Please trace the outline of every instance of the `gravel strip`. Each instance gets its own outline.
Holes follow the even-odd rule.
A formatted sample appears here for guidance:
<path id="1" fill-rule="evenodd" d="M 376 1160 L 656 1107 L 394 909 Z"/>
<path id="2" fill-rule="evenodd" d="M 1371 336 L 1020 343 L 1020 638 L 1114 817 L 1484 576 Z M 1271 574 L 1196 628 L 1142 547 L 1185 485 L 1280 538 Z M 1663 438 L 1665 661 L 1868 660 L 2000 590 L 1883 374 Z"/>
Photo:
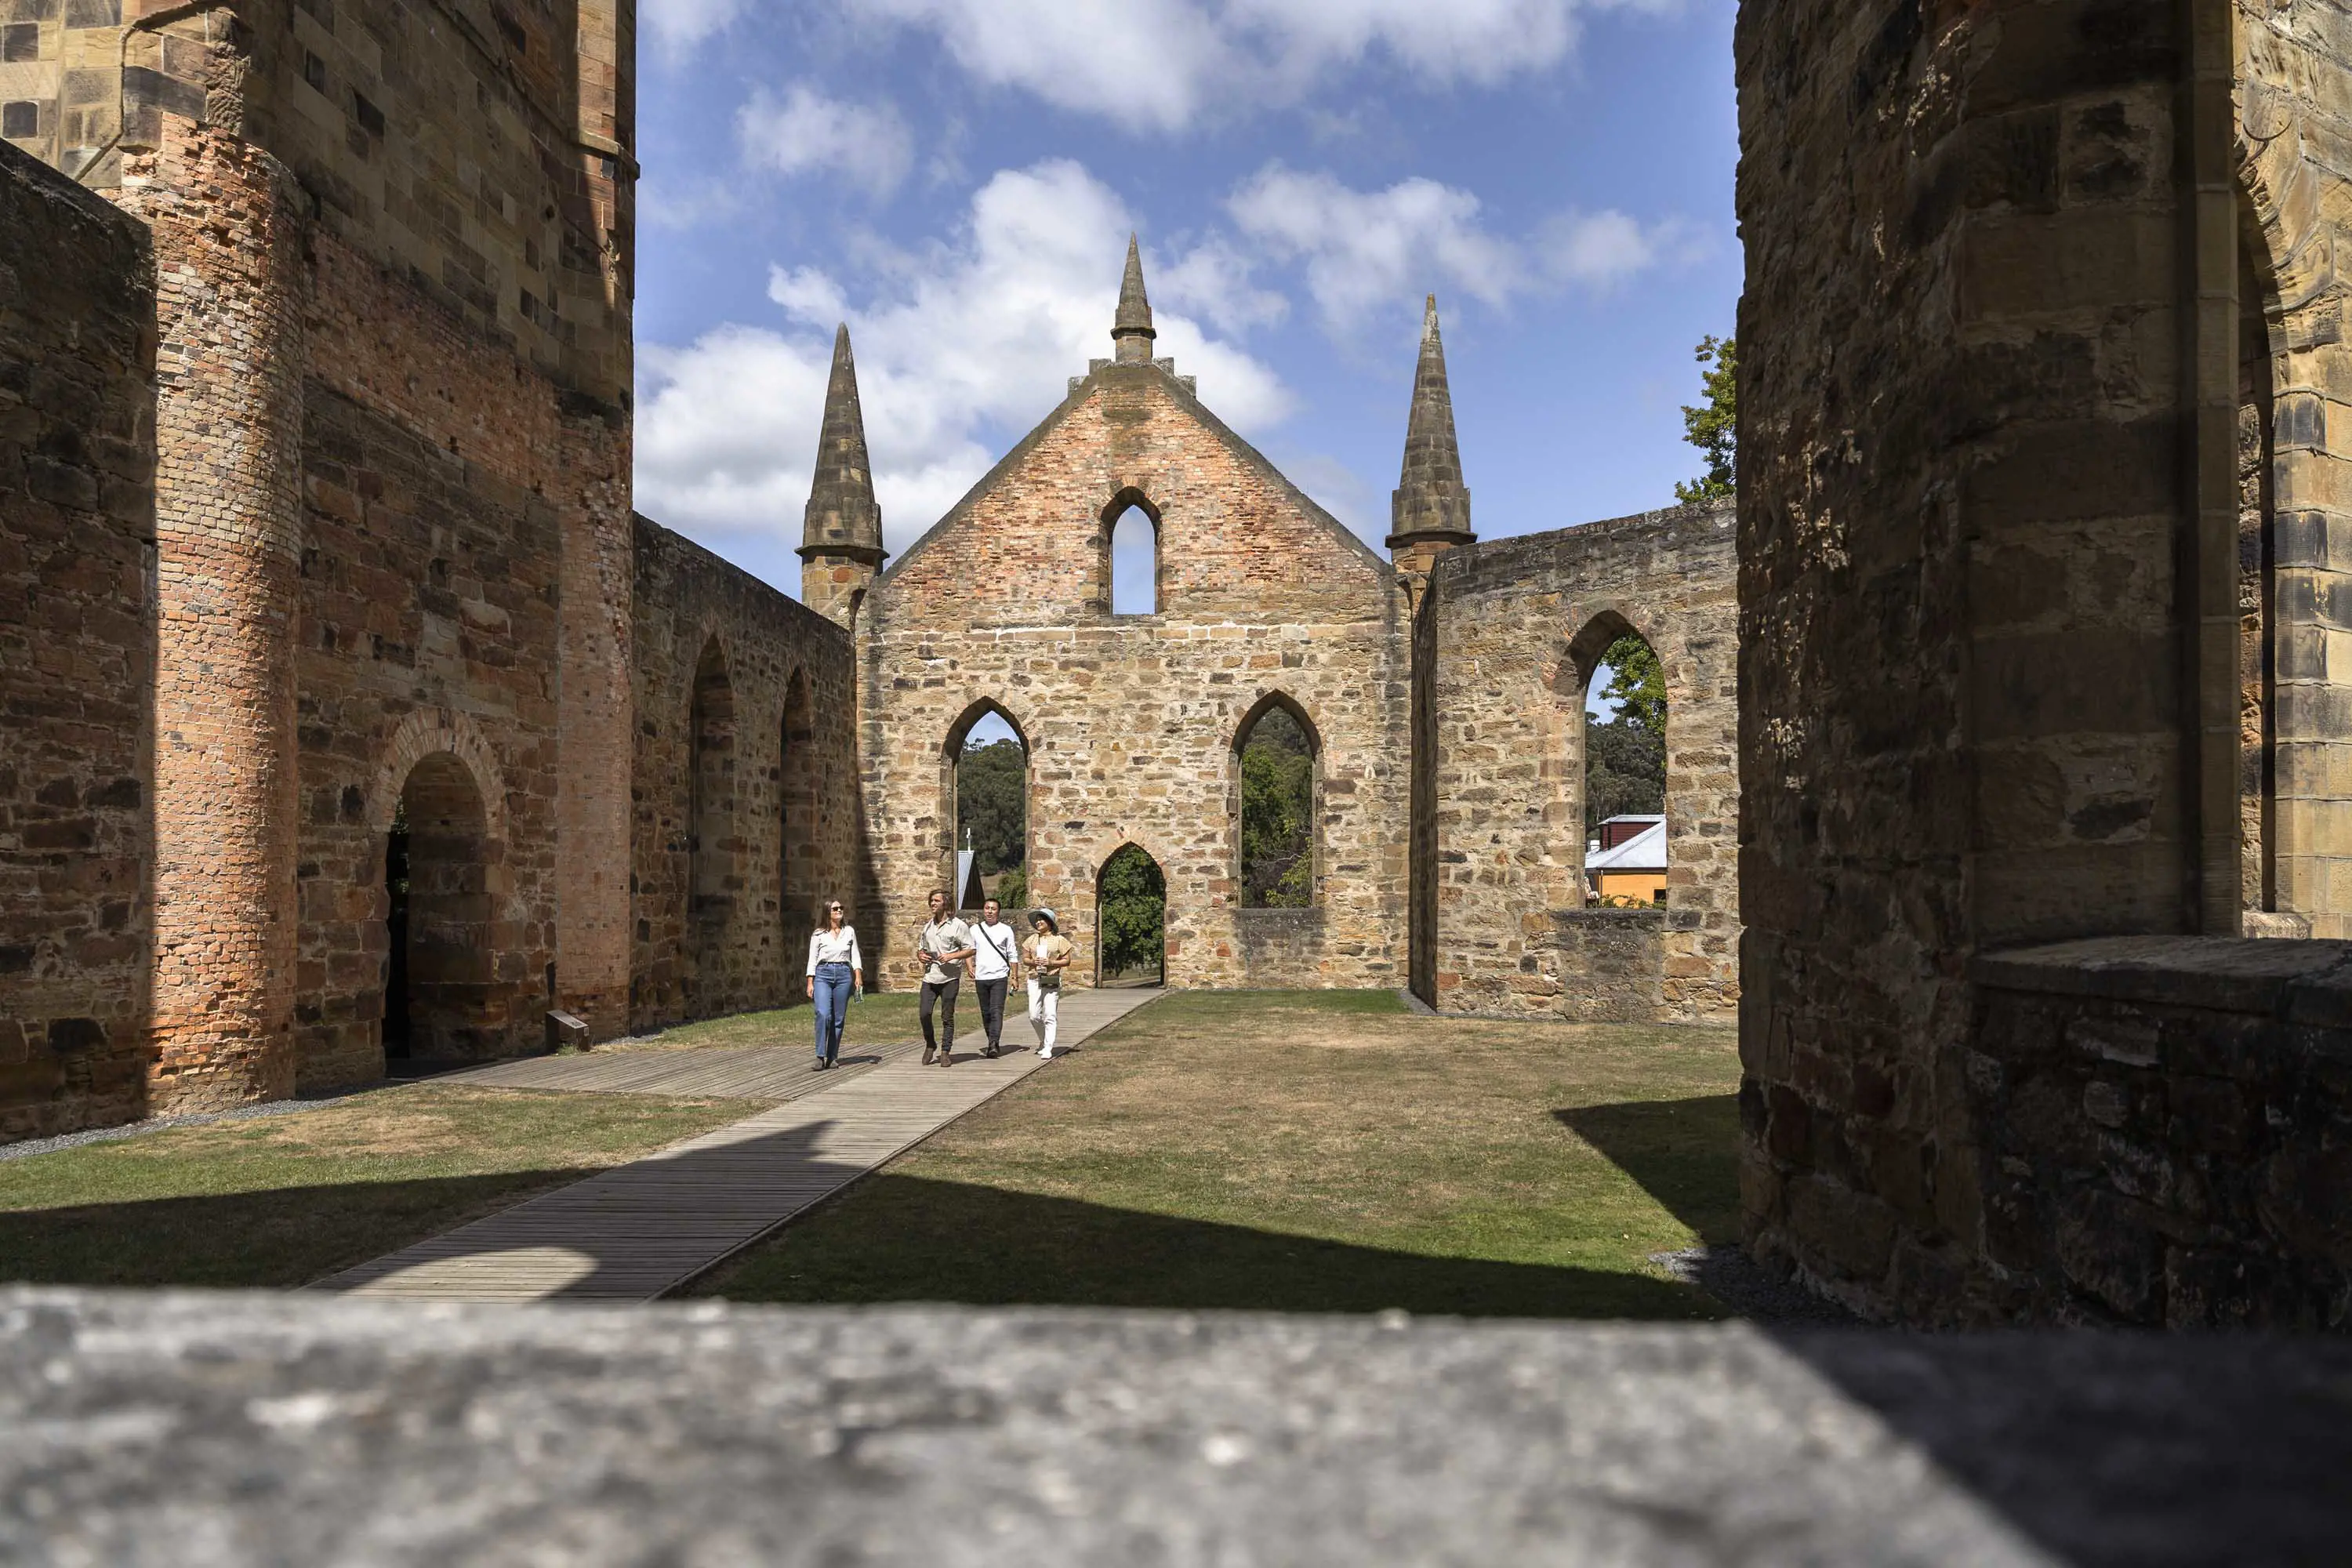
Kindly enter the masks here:
<path id="1" fill-rule="evenodd" d="M 1727 1246 L 1656 1254 L 1650 1258 L 1681 1281 L 1699 1287 L 1742 1318 L 1766 1324 L 1861 1327 L 1864 1321 L 1838 1302 L 1818 1294 L 1795 1280 L 1780 1279 L 1751 1261 L 1738 1247 Z"/>

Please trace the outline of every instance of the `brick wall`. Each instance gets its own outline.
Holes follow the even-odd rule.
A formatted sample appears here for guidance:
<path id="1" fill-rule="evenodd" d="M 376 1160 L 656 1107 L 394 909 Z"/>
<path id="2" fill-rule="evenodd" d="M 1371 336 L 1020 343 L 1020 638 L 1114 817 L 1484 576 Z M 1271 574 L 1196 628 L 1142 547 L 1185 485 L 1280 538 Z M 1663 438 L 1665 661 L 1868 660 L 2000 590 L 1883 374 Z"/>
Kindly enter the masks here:
<path id="1" fill-rule="evenodd" d="M 306 1089 L 378 1076 L 388 956 L 383 856 L 394 809 L 415 767 L 438 750 L 459 757 L 505 829 L 491 836 L 484 893 L 497 907 L 480 927 L 488 948 L 480 1016 L 429 1047 L 428 1054 L 504 1055 L 537 1047 L 544 1008 L 559 1005 L 585 1017 L 598 1038 L 626 1029 L 626 820 L 628 692 L 621 632 L 630 610 L 626 579 L 613 588 L 615 527 L 626 512 L 626 428 L 514 362 L 508 347 L 328 235 L 313 239 L 309 296 L 311 377 L 305 390 L 303 610 L 299 633 L 302 781 L 300 1062 Z"/>
<path id="2" fill-rule="evenodd" d="M 38 26 L 35 58 L 0 65 L 0 100 L 34 104 L 38 127 L 15 145 L 107 189 L 118 185 L 125 158 L 160 145 L 166 116 L 197 120 L 249 140 L 286 164 L 310 197 L 318 226 L 509 348 L 547 378 L 615 405 L 630 388 L 634 205 L 635 6 L 633 0 L 521 5 L 498 0 L 242 0 L 160 24 L 148 20 L 181 9 L 177 0 L 16 0 L 9 17 Z"/>
<path id="3" fill-rule="evenodd" d="M 861 752 L 893 985 L 914 983 L 909 948 L 930 886 L 947 883 L 954 814 L 946 746 L 984 703 L 1007 714 L 1030 748 L 1028 864 L 1032 900 L 1056 907 L 1079 952 L 1078 984 L 1094 977 L 1094 877 L 1114 850 L 1131 841 L 1157 859 L 1168 881 L 1167 980 L 1175 986 L 1396 986 L 1403 983 L 1409 736 L 1405 604 L 1388 567 L 1202 408 L 1188 388 L 1162 366 L 1099 364 L 1066 403 L 882 578 L 866 601 L 871 630 L 862 640 Z M 1255 706 L 1277 692 L 1297 704 L 1318 736 L 1316 901 L 1307 913 L 1239 908 L 1237 731 Z M 1147 616 L 1108 613 L 1108 536 L 1111 522 L 1139 500 L 1159 515 L 1159 613 Z"/>
<path id="4" fill-rule="evenodd" d="M 846 631 L 668 530 L 640 517 L 635 521 L 635 742 L 632 1022 L 641 1028 L 788 1003 L 801 996 L 808 941 L 821 900 L 841 897 L 873 963 L 883 926 L 872 914 L 854 740 L 854 667 Z M 697 747 L 697 686 L 705 697 L 701 747 Z"/>
<path id="5" fill-rule="evenodd" d="M 0 148 L 0 1142 L 129 1120 L 143 1110 L 152 923 L 152 723 L 145 700 L 154 664 L 152 367 L 155 312 L 153 257 L 143 227 L 13 150 Z"/>
<path id="6" fill-rule="evenodd" d="M 1738 789 L 1735 757 L 1737 647 L 1733 515 L 1727 507 L 1682 509 L 1458 548 L 1438 562 L 1422 614 L 1433 647 L 1421 667 L 1429 684 L 1431 892 L 1423 918 L 1432 932 L 1430 999 L 1443 1010 L 1542 1016 L 1589 1011 L 1594 988 L 1616 992 L 1617 983 L 1589 967 L 1596 950 L 1562 937 L 1555 913 L 1584 906 L 1584 721 L 1587 688 L 1599 655 L 1622 629 L 1641 633 L 1658 655 L 1667 688 L 1668 920 L 1657 934 L 1656 1015 L 1684 1020 L 1728 1016 L 1738 999 L 1739 919 L 1734 852 Z"/>
<path id="7" fill-rule="evenodd" d="M 303 200 L 284 169 L 266 153 L 225 132 L 167 115 L 159 149 L 127 161 L 119 201 L 151 226 L 159 282 L 156 507 L 160 592 L 155 719 L 156 937 L 151 1106 L 158 1110 L 203 1109 L 282 1097 L 293 1089 L 297 837 L 294 638 L 301 526 L 298 496 L 304 342 Z"/>

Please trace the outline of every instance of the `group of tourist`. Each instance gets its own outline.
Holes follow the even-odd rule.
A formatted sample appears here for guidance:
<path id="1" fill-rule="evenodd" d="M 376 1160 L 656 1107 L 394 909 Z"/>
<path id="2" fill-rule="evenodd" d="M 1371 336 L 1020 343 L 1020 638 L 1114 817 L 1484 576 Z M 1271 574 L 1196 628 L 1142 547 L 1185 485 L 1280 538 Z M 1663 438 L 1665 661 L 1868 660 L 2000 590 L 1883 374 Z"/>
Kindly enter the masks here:
<path id="1" fill-rule="evenodd" d="M 1076 953 L 1071 942 L 1060 933 L 1056 911 L 1042 907 L 1029 916 L 1034 933 L 1024 941 L 1002 918 L 1000 902 L 986 899 L 979 923 L 968 923 L 950 910 L 948 892 L 937 888 L 929 894 L 929 920 L 916 939 L 912 955 L 923 971 L 918 1009 L 924 1043 L 923 1065 L 952 1065 L 956 1002 L 967 961 L 971 963 L 987 1042 L 983 1055 L 993 1059 L 1001 1054 L 1004 1005 L 1011 984 L 1025 973 L 1030 1022 L 1037 1036 L 1036 1056 L 1050 1060 L 1056 1054 L 1059 997 L 1065 971 Z M 844 904 L 833 900 L 810 941 L 807 966 L 807 994 L 815 1005 L 815 1067 L 826 1071 L 837 1064 L 848 1005 L 864 989 L 864 964 L 856 928 L 847 922 Z"/>

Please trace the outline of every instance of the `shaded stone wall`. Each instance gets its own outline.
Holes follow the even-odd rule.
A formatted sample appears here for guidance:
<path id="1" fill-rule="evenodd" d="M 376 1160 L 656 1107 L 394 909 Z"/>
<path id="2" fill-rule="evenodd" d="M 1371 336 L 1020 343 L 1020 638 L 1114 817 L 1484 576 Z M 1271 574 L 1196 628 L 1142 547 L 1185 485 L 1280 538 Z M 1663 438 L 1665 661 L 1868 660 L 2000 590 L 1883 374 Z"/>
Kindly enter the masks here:
<path id="1" fill-rule="evenodd" d="M 152 689 L 154 656 L 154 265 L 145 228 L 13 150 L 0 148 L 0 1142 L 129 1120 L 144 1110 L 152 903 Z"/>
<path id="2" fill-rule="evenodd" d="M 1742 315 L 1741 616 L 1744 1205 L 1750 1245 L 1869 1310 L 1938 1321 L 2053 1318 L 2344 1323 L 2342 1197 L 2328 1185 L 2345 1143 L 2331 1039 L 2303 990 L 2238 984 L 2270 964 L 2300 973 L 2340 962 L 2332 945 L 2235 942 L 2237 930 L 2328 930 L 2337 716 L 2330 388 L 2341 335 L 2328 215 L 2342 207 L 2335 129 L 2352 96 L 2340 0 L 2200 4 L 2116 16 L 2091 3 L 1979 7 L 1959 14 L 1792 4 L 1745 7 L 1738 44 L 1745 148 L 1738 196 L 1750 267 Z M 2180 944 L 2121 989 L 2098 943 L 2002 956 L 2003 950 L 2080 936 Z"/>
<path id="3" fill-rule="evenodd" d="M 2205 1328 L 2258 1326 L 2306 1331 L 2352 1328 L 2352 943 L 2141 937 L 2087 941 L 1981 957 L 1970 967 L 1978 995 L 1971 1073 L 1988 1178 L 1984 1245 L 1994 1271 L 1987 1298 L 1948 1315 Z M 1846 1247 L 1858 1264 L 1877 1249 L 1874 1237 L 1854 1236 Z M 1802 1137 L 1802 1118 L 1778 1128 L 1784 1140 Z"/>
<path id="4" fill-rule="evenodd" d="M 821 900 L 839 896 L 861 933 L 871 975 L 884 927 L 873 915 L 854 739 L 854 666 L 846 631 L 699 547 L 640 516 L 635 528 L 633 1026 L 641 1028 L 789 1003 L 801 996 L 810 934 Z M 723 751 L 698 758 L 693 724 L 698 671 L 724 683 Z"/>
<path id="5" fill-rule="evenodd" d="M 2189 930 L 2195 911 L 2181 600 L 2173 572 L 2184 529 L 2182 210 L 2174 186 L 2174 114 L 2185 66 L 2171 9 L 2147 8 L 2121 28 L 2086 2 L 1943 12 L 1790 2 L 1743 8 L 1737 46 L 1744 153 L 1738 197 L 1749 262 L 1741 321 L 1740 661 L 1742 1047 L 1750 1082 L 1743 1198 L 1750 1243 L 1877 1309 L 1939 1312 L 1983 1254 L 1982 1184 L 1969 1089 L 1968 958 L 1980 948 L 2082 934 Z"/>
<path id="6" fill-rule="evenodd" d="M 1390 569 L 1211 416 L 1165 365 L 1098 363 L 1063 405 L 881 579 L 866 602 L 860 742 L 892 984 L 914 984 L 910 949 L 929 887 L 947 884 L 954 814 L 949 746 L 984 703 L 1008 715 L 1030 749 L 1027 858 L 1032 900 L 1055 906 L 1080 954 L 1074 983 L 1093 981 L 1096 872 L 1123 843 L 1142 847 L 1168 880 L 1167 981 L 1177 987 L 1396 986 L 1404 980 L 1409 740 L 1406 611 Z M 1240 908 L 1238 731 L 1257 704 L 1278 693 L 1297 703 L 1318 738 L 1315 903 L 1305 911 Z M 1108 534 L 1112 521 L 1138 502 L 1158 516 L 1159 612 L 1150 616 L 1109 614 Z"/>
<path id="7" fill-rule="evenodd" d="M 1738 1003 L 1739 915 L 1734 854 L 1738 785 L 1735 751 L 1738 638 L 1733 515 L 1728 508 L 1693 507 L 1461 547 L 1436 563 L 1423 611 L 1434 647 L 1422 666 L 1434 739 L 1429 815 L 1433 825 L 1432 1002 L 1445 1011 L 1584 1016 L 1597 990 L 1617 992 L 1619 984 L 1588 966 L 1594 952 L 1579 940 L 1563 941 L 1557 913 L 1584 907 L 1584 702 L 1594 662 L 1621 629 L 1641 633 L 1659 657 L 1667 689 L 1668 918 L 1658 934 L 1657 1015 L 1681 1020 L 1727 1016 Z"/>

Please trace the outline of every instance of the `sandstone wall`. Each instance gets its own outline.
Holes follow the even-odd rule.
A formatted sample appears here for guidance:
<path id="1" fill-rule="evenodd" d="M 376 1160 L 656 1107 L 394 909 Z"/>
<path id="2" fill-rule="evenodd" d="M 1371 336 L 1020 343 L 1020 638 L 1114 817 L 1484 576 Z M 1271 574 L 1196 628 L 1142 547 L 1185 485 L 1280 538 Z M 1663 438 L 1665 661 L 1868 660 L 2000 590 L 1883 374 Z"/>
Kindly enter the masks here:
<path id="1" fill-rule="evenodd" d="M 152 690 L 155 637 L 153 447 L 154 263 L 145 228 L 11 149 L 0 148 L 0 1142 L 131 1120 L 144 1110 L 152 900 Z"/>
<path id="2" fill-rule="evenodd" d="M 2077 1001 L 2013 1005 L 1989 994 L 2000 949 L 2091 935 L 2228 941 L 2269 898 L 2324 926 L 2331 839 L 2327 742 L 2336 595 L 2326 574 L 2336 462 L 2324 408 L 2339 326 L 2325 216 L 2341 208 L 2334 129 L 2347 100 L 2340 0 L 2242 6 L 2203 0 L 2179 10 L 2065 3 L 1940 11 L 1788 3 L 1743 9 L 1738 51 L 1744 132 L 1738 205 L 1750 262 L 1741 324 L 1740 580 L 1745 1208 L 1751 1247 L 1806 1271 L 1862 1309 L 1941 1321 L 2102 1313 L 2141 1321 L 2224 1321 L 2209 1265 L 2276 1256 L 2263 1232 L 2319 1222 L 2308 1190 L 2241 1200 L 2198 1186 L 2193 1169 L 2223 1154 L 2230 1105 L 2269 1104 L 2278 1144 L 2326 1152 L 2341 1138 L 2324 1097 L 2279 1089 L 2327 1072 L 2308 1039 L 2234 1016 L 2235 1003 L 2184 994 L 2162 1063 L 2100 1058 L 2073 1020 L 2132 1009 L 2078 974 L 2038 986 Z M 2268 353 L 2239 354 L 2240 295 L 2269 270 L 2282 280 L 2259 310 Z M 2256 1279 L 2243 1288 L 2269 1316 L 2285 1297 Z M 2273 670 L 2244 641 L 2269 637 Z"/>
<path id="3" fill-rule="evenodd" d="M 1738 1003 L 1739 916 L 1734 853 L 1738 793 L 1735 750 L 1738 639 L 1734 517 L 1729 508 L 1686 508 L 1464 547 L 1438 562 L 1422 613 L 1434 646 L 1423 666 L 1433 738 L 1433 776 L 1423 808 L 1433 828 L 1432 996 L 1441 1010 L 1584 1017 L 1621 984 L 1592 945 L 1563 935 L 1557 913 L 1584 906 L 1584 702 L 1598 655 L 1624 629 L 1640 633 L 1658 654 L 1667 688 L 1668 915 L 1656 937 L 1662 967 L 1654 990 L 1659 1016 L 1688 1020 L 1728 1016 Z"/>
<path id="4" fill-rule="evenodd" d="M 893 985 L 914 983 L 909 949 L 930 887 L 947 884 L 954 812 L 948 748 L 987 707 L 1007 715 L 1030 749 L 1028 858 L 1033 900 L 1055 906 L 1081 955 L 1075 984 L 1094 978 L 1095 874 L 1114 850 L 1131 841 L 1155 858 L 1168 879 L 1167 981 L 1177 987 L 1395 986 L 1404 982 L 1409 687 L 1404 600 L 1387 566 L 1217 422 L 1163 365 L 1099 363 L 1058 411 L 883 577 L 866 603 L 871 626 L 862 646 L 861 753 Z M 1305 911 L 1239 908 L 1237 735 L 1253 709 L 1277 694 L 1297 704 L 1318 737 L 1315 903 Z M 1136 501 L 1159 517 L 1159 613 L 1149 616 L 1109 614 L 1109 524 Z"/>
<path id="5" fill-rule="evenodd" d="M 2345 199 L 2352 147 L 2352 48 L 2345 32 L 2352 9 L 2330 0 L 2238 6 L 2236 165 L 2242 381 L 2244 674 L 2242 799 L 2247 830 L 2244 904 L 2251 910 L 2302 917 L 2318 937 L 2352 937 L 2352 500 L 2347 500 L 2347 461 L 2352 455 L 2352 350 L 2342 340 L 2352 289 L 2337 265 L 2347 241 Z"/>
<path id="6" fill-rule="evenodd" d="M 2304 1331 L 2352 1328 L 2352 943 L 2166 938 L 2101 939 L 1981 957 L 1975 963 L 1977 1055 L 1970 1059 L 1988 1175 L 1984 1248 L 1992 1268 L 1986 1299 L 1948 1315 L 2190 1328 L 2255 1327 Z M 1867 1261 L 1874 1238 L 1856 1236 L 1845 1245 L 1857 1262 Z M 1802 1115 L 1776 1126 L 1783 1140 L 1804 1137 Z"/>
<path id="7" fill-rule="evenodd" d="M 637 517 L 635 558 L 634 932 L 631 1017 L 639 1029 L 787 1003 L 801 997 L 809 937 L 821 901 L 839 896 L 863 936 L 870 973 L 883 924 L 873 917 L 854 741 L 855 669 L 846 631 L 677 534 Z M 699 752 L 693 721 L 698 672 L 714 674 L 726 700 L 724 719 L 706 725 Z"/>
<path id="8" fill-rule="evenodd" d="M 525 5 L 493 0 L 242 0 L 162 23 L 150 20 L 183 10 L 176 0 L 16 0 L 9 17 L 38 26 L 35 58 L 0 65 L 0 99 L 31 105 L 39 129 L 16 145 L 106 189 L 119 184 L 125 156 L 160 145 L 163 120 L 173 114 L 234 130 L 285 163 L 310 195 L 320 229 L 400 276 L 552 380 L 614 405 L 629 389 L 634 200 L 635 0 L 559 0 Z"/>

